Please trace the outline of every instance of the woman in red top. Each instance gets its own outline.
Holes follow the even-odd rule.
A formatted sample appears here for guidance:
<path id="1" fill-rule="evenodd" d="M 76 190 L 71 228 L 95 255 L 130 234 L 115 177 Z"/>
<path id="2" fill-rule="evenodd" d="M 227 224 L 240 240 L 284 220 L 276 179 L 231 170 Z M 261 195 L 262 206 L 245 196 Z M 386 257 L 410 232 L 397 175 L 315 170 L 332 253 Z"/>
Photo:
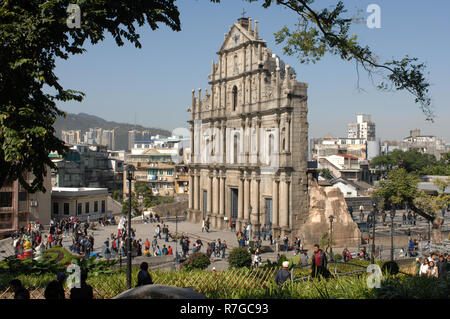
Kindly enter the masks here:
<path id="1" fill-rule="evenodd" d="M 171 246 L 169 246 L 168 251 L 168 255 L 173 255 L 173 248 L 172 250 Z"/>

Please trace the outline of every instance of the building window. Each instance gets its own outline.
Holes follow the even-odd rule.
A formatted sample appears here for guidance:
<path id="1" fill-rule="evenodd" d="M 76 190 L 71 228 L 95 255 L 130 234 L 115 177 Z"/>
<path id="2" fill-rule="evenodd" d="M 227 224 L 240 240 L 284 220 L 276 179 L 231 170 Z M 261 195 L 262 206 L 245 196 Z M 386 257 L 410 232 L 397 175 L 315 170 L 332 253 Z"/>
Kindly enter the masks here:
<path id="1" fill-rule="evenodd" d="M 104 213 L 105 213 L 106 209 L 106 201 L 104 200 L 102 200 L 101 205 L 101 212 Z"/>
<path id="2" fill-rule="evenodd" d="M 82 213 L 82 204 L 80 203 L 78 203 L 77 208 L 77 215 L 81 215 Z"/>
<path id="3" fill-rule="evenodd" d="M 70 207 L 69 203 L 64 203 L 64 215 L 70 215 Z"/>
<path id="4" fill-rule="evenodd" d="M 12 192 L 0 192 L 0 207 L 12 207 Z"/>
<path id="5" fill-rule="evenodd" d="M 239 137 L 237 133 L 235 136 L 234 134 L 233 149 L 233 164 L 237 164 L 238 162 L 239 143 Z"/>
<path id="6" fill-rule="evenodd" d="M 59 203 L 53 203 L 53 214 L 55 215 L 59 215 Z"/>
<path id="7" fill-rule="evenodd" d="M 94 201 L 94 211 L 95 213 L 98 212 L 98 201 Z"/>
<path id="8" fill-rule="evenodd" d="M 90 210 L 90 204 L 91 203 L 87 202 L 85 204 L 85 213 L 88 214 L 89 214 Z"/>
<path id="9" fill-rule="evenodd" d="M 160 175 L 164 175 L 164 171 L 163 170 L 159 170 L 158 174 Z"/>
<path id="10" fill-rule="evenodd" d="M 27 201 L 27 192 L 19 192 L 18 196 L 18 200 L 21 201 Z"/>
<path id="11" fill-rule="evenodd" d="M 238 90 L 236 86 L 234 86 L 232 90 L 232 99 L 233 111 L 236 111 L 238 100 Z"/>
<path id="12" fill-rule="evenodd" d="M 167 176 L 173 176 L 173 171 L 171 170 L 167 170 L 166 173 Z"/>

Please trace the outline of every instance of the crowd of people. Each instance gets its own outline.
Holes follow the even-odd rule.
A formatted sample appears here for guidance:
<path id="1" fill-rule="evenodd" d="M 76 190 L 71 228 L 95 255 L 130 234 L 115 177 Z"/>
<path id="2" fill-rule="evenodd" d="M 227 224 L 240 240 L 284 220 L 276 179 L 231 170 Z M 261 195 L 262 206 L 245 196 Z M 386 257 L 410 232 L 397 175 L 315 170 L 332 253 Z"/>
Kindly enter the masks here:
<path id="1" fill-rule="evenodd" d="M 447 277 L 448 269 L 450 265 L 450 256 L 446 253 L 442 253 L 432 252 L 429 257 L 424 257 L 422 262 L 420 258 L 416 258 L 415 262 L 416 270 L 416 275 L 421 276 L 436 277 L 434 278 L 443 279 Z"/>

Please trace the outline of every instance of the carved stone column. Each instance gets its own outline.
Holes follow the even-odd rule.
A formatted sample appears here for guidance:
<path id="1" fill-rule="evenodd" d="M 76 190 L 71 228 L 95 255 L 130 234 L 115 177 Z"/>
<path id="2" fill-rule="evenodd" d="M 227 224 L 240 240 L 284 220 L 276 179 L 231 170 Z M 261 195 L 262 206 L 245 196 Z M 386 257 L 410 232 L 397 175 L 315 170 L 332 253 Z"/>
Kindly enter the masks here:
<path id="1" fill-rule="evenodd" d="M 250 182 L 251 178 L 248 172 L 246 170 L 245 174 L 244 189 L 244 220 L 247 224 L 248 221 L 250 221 L 249 209 L 250 201 Z"/>
<path id="2" fill-rule="evenodd" d="M 225 175 L 224 171 L 220 171 L 219 180 L 219 213 L 218 228 L 221 229 L 227 229 L 226 224 L 223 219 L 225 215 Z"/>
<path id="3" fill-rule="evenodd" d="M 283 172 L 281 180 L 280 204 L 281 204 L 280 211 L 280 226 L 283 232 L 284 233 L 288 232 L 289 228 L 289 186 L 290 180 L 288 174 Z"/>
<path id="4" fill-rule="evenodd" d="M 194 209 L 194 188 L 193 190 L 194 182 L 194 176 L 192 170 L 190 170 L 189 175 L 189 208 L 190 210 Z"/>
<path id="5" fill-rule="evenodd" d="M 278 177 L 274 175 L 273 186 L 272 196 L 273 200 L 272 215 L 272 221 L 273 235 L 274 239 L 278 234 L 279 228 L 279 184 L 280 182 Z"/>
<path id="6" fill-rule="evenodd" d="M 238 231 L 242 229 L 242 222 L 244 219 L 244 177 L 242 173 L 239 179 L 238 199 L 238 216 L 236 226 Z"/>
<path id="7" fill-rule="evenodd" d="M 212 214 L 211 223 L 213 228 L 217 228 L 217 222 L 219 211 L 219 178 L 217 170 L 214 170 L 213 182 L 212 189 Z"/>

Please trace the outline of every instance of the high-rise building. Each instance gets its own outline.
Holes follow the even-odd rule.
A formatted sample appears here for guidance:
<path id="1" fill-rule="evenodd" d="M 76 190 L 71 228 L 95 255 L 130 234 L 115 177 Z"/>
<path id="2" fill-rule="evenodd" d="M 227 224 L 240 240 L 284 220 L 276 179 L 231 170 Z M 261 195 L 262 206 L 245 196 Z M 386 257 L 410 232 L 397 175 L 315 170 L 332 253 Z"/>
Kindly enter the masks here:
<path id="1" fill-rule="evenodd" d="M 349 123 L 348 126 L 348 138 L 357 138 L 364 139 L 368 141 L 375 141 L 375 123 L 371 121 L 371 116 L 366 114 L 357 114 L 357 122 Z"/>
<path id="2" fill-rule="evenodd" d="M 68 131 L 62 130 L 61 135 L 61 137 L 64 142 L 68 144 L 72 144 L 72 145 L 81 143 L 81 131 L 79 130 L 70 130 Z"/>

